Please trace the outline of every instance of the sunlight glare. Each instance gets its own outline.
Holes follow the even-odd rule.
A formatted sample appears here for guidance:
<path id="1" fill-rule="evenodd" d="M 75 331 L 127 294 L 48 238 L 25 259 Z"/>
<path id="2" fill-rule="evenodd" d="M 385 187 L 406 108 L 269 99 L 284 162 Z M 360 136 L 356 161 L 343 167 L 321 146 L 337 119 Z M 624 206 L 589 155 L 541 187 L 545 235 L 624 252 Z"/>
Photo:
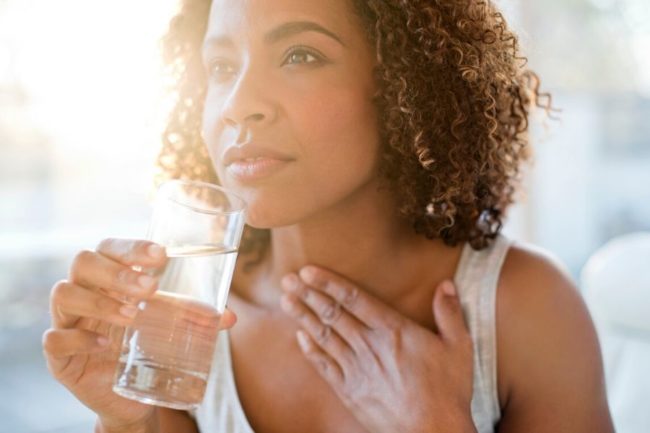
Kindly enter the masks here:
<path id="1" fill-rule="evenodd" d="M 10 36 L 9 46 L 17 55 L 14 64 L 14 73 L 20 86 L 26 91 L 30 99 L 30 116 L 34 125 L 47 133 L 55 145 L 55 153 L 65 166 L 67 161 L 72 163 L 65 171 L 71 177 L 80 170 L 86 171 L 92 167 L 75 167 L 73 154 L 106 164 L 128 165 L 144 158 L 149 158 L 157 147 L 158 117 L 157 105 L 160 98 L 161 80 L 157 41 L 164 31 L 174 5 L 173 0 L 152 0 L 97 2 L 78 0 L 64 0 L 55 2 L 46 0 L 10 0 L 5 2 L 6 34 Z"/>

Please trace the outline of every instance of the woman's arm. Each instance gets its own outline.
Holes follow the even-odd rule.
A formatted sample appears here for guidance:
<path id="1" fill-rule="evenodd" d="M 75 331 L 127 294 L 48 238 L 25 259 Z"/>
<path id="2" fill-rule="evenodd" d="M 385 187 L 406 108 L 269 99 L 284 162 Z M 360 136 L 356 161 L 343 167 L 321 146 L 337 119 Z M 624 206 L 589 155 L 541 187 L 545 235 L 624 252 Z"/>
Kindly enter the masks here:
<path id="1" fill-rule="evenodd" d="M 95 427 L 95 433 L 199 433 L 197 425 L 187 412 L 160 407 L 157 407 L 152 417 L 147 420 L 146 424 L 129 426 L 116 429 L 112 429 L 103 425 L 98 417 Z"/>
<path id="2" fill-rule="evenodd" d="M 186 411 L 182 411 L 164 408 L 158 408 L 159 416 L 160 433 L 199 433 L 199 431 L 196 423 Z"/>
<path id="3" fill-rule="evenodd" d="M 499 394 L 503 410 L 502 419 L 497 430 L 501 433 L 609 433 L 614 431 L 607 403 L 601 354 L 597 336 L 591 318 L 579 293 L 568 277 L 546 256 L 518 247 L 513 247 L 506 258 L 497 295 L 497 331 Z"/>

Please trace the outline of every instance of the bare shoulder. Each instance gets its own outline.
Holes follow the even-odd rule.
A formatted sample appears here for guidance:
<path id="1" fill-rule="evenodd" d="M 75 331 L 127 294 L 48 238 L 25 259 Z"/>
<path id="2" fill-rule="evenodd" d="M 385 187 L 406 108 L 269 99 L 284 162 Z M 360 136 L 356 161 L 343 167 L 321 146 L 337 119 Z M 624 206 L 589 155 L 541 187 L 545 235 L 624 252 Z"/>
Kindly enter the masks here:
<path id="1" fill-rule="evenodd" d="M 554 257 L 540 249 L 514 244 L 508 252 L 501 273 L 497 296 L 497 345 L 499 397 L 503 412 L 499 432 L 602 432 L 613 432 L 606 398 L 601 353 L 593 322 L 577 288 L 561 264 Z"/>

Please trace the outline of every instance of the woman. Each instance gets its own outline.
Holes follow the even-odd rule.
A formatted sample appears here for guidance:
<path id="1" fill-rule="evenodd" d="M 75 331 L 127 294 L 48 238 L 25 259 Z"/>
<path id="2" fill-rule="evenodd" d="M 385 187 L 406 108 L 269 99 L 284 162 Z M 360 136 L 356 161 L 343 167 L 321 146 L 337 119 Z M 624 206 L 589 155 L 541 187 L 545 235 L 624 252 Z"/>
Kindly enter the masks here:
<path id="1" fill-rule="evenodd" d="M 239 317 L 238 324 L 219 339 L 213 375 L 204 404 L 193 414 L 148 406 L 120 398 L 109 390 L 121 331 L 135 314 L 97 288 L 108 288 L 145 299 L 155 290 L 156 281 L 130 270 L 129 266 L 164 267 L 164 251 L 144 241 L 108 240 L 76 257 L 68 278 L 52 289 L 53 327 L 43 337 L 50 372 L 98 415 L 97 431 L 104 432 L 518 432 L 613 432 L 606 400 L 598 342 L 589 315 L 571 281 L 544 255 L 511 242 L 498 233 L 527 153 L 526 135 L 531 107 L 542 104 L 535 75 L 523 69 L 516 39 L 492 4 L 477 0 L 334 0 L 307 2 L 300 0 L 185 0 L 165 39 L 166 54 L 176 78 L 177 99 L 159 161 L 165 175 L 216 181 L 244 196 L 249 206 L 247 227 L 228 305 Z M 228 329 L 235 321 L 230 312 L 221 324 Z"/>

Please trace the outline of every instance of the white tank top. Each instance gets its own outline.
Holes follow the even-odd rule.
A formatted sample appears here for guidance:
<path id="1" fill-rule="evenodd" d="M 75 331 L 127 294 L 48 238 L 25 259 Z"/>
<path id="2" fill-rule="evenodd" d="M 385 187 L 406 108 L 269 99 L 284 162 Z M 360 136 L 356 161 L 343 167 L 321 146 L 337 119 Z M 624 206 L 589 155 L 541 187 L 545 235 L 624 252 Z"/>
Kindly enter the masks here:
<path id="1" fill-rule="evenodd" d="M 499 235 L 488 248 L 480 251 L 473 250 L 467 243 L 464 247 L 454 278 L 474 346 L 474 359 L 473 396 L 471 404 L 471 413 L 478 433 L 493 433 L 501 415 L 497 390 L 496 330 L 495 322 L 496 290 L 501 268 L 511 242 L 504 235 Z M 195 419 L 201 433 L 254 433 L 246 417 L 238 396 L 232 366 L 228 331 L 224 331 L 219 334 L 213 364 L 207 386 L 205 398 L 200 407 L 190 413 Z"/>

